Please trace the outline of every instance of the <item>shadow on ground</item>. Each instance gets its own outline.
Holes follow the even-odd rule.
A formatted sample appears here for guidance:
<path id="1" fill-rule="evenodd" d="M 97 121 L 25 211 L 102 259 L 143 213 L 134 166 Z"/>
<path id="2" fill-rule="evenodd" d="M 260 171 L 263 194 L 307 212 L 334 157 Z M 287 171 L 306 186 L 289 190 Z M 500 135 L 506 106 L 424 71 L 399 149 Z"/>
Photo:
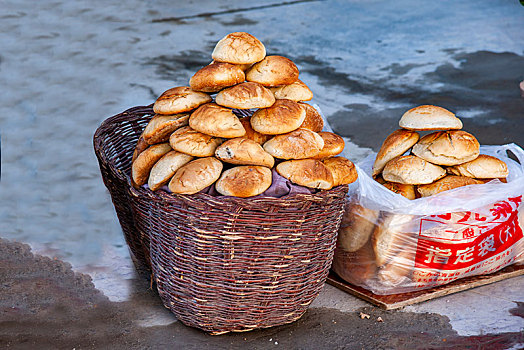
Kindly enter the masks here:
<path id="1" fill-rule="evenodd" d="M 288 325 L 250 332 L 211 336 L 177 322 L 164 326 L 142 327 L 136 320 L 143 318 L 145 314 L 163 308 L 157 294 L 150 289 L 145 279 L 137 279 L 131 300 L 119 303 L 111 302 L 93 286 L 89 276 L 72 272 L 70 265 L 61 261 L 32 254 L 28 245 L 0 240 L 0 295 L 0 343 L 4 348 L 22 349 L 71 348 L 82 349 L 109 348 L 116 349 L 139 349 L 172 347 L 190 349 L 245 348 L 258 349 L 281 348 L 290 349 L 351 348 L 380 349 L 429 349 L 433 348 L 464 349 L 474 348 L 505 349 L 524 342 L 524 333 L 508 333 L 470 337 L 460 337 L 452 330 L 447 318 L 436 314 L 423 314 L 393 311 L 384 311 L 371 306 L 351 313 L 345 313 L 330 309 L 310 309 L 299 321 Z M 360 311 L 370 315 L 370 319 L 362 319 L 358 316 Z M 521 304 L 511 312 L 521 313 Z M 377 321 L 380 316 L 384 322 Z"/>

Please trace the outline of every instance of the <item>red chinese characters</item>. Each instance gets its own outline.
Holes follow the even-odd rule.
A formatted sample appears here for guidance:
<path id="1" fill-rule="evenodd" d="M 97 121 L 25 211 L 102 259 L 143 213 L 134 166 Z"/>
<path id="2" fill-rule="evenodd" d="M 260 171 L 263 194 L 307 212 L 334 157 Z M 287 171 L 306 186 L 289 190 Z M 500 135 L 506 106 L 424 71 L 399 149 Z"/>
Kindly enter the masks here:
<path id="1" fill-rule="evenodd" d="M 461 224 L 461 230 L 456 232 L 456 236 L 464 239 L 453 240 L 449 239 L 437 239 L 425 236 L 420 232 L 415 260 L 415 267 L 420 268 L 444 270 L 455 270 L 466 269 L 505 251 L 518 241 L 523 238 L 523 233 L 518 221 L 518 206 L 522 200 L 522 196 L 511 198 L 506 201 L 497 202 L 490 211 L 494 217 L 489 220 L 496 225 L 480 226 L 479 223 L 488 219 L 480 214 L 466 211 L 461 219 L 455 220 L 449 224 Z M 452 214 L 444 214 L 437 217 L 442 220 L 452 220 Z M 468 227 L 467 223 L 470 218 L 477 223 Z"/>

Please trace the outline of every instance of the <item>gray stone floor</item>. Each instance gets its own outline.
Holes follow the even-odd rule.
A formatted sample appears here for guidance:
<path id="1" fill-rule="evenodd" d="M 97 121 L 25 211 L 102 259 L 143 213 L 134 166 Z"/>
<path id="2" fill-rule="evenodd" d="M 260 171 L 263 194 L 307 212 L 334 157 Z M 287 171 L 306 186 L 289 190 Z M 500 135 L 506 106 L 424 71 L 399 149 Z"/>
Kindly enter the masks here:
<path id="1" fill-rule="evenodd" d="M 0 291 L 24 291 L 23 297 L 0 298 L 0 344 L 23 348 L 39 344 L 63 348 L 143 348 L 182 344 L 187 348 L 233 348 L 247 345 L 256 349 L 278 346 L 290 348 L 386 348 L 455 347 L 492 342 L 515 348 L 524 345 L 522 312 L 509 312 L 524 300 L 524 276 L 386 313 L 327 285 L 304 318 L 293 325 L 246 334 L 214 338 L 181 326 L 160 304 L 156 295 L 135 275 L 108 193 L 103 186 L 92 147 L 92 135 L 102 120 L 132 106 L 149 104 L 163 91 L 173 86 L 186 85 L 193 72 L 209 62 L 214 43 L 231 31 L 248 31 L 263 41 L 269 53 L 287 56 L 298 64 L 301 79 L 310 86 L 315 95 L 313 102 L 319 105 L 335 131 L 346 137 L 352 161 L 357 161 L 379 147 L 385 136 L 395 129 L 402 112 L 415 105 L 430 103 L 449 108 L 464 120 L 464 129 L 475 134 L 482 144 L 524 143 L 524 103 L 518 85 L 524 78 L 524 7 L 517 1 L 496 2 L 488 1 L 284 1 L 260 0 L 256 4 L 237 1 L 50 1 L 6 0 L 0 5 L 0 131 L 2 150 L 0 193 L 0 238 L 29 244 L 35 253 L 59 260 L 54 268 L 12 243 L 2 242 L 0 261 Z M 85 314 L 80 307 L 62 313 L 44 303 L 51 297 L 35 283 L 58 267 L 64 274 L 85 273 L 77 291 L 79 301 L 97 299 L 113 312 L 111 332 L 104 333 L 106 324 L 103 317 L 70 329 L 64 325 Z M 383 324 L 362 321 L 356 316 L 363 309 L 386 320 Z M 19 277 L 17 268 L 34 265 L 30 279 Z M 68 294 L 62 301 L 67 309 L 73 305 L 67 301 L 76 297 Z M 55 327 L 45 327 L 43 320 L 52 317 Z M 84 280 L 86 274 L 92 278 L 94 287 Z M 127 334 L 112 339 L 109 334 Z M 18 311 L 9 312 L 14 302 Z M 31 313 L 34 323 L 24 318 Z"/>

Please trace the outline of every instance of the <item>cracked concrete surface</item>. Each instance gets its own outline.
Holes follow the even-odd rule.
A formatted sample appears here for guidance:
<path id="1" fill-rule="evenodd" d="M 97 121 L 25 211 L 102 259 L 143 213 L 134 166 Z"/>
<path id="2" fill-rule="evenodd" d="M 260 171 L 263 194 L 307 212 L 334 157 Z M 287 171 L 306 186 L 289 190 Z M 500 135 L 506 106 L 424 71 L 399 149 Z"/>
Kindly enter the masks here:
<path id="1" fill-rule="evenodd" d="M 0 14 L 0 83 L 4 88 L 0 97 L 0 129 L 2 144 L 2 163 L 0 189 L 0 237 L 29 244 L 36 253 L 56 259 L 50 260 L 30 254 L 25 246 L 2 240 L 0 251 L 0 302 L 0 344 L 16 348 L 46 347 L 77 348 L 140 348 L 179 345 L 189 348 L 275 347 L 304 348 L 421 348 L 464 348 L 468 343 L 495 348 L 519 348 L 524 326 L 521 309 L 524 276 L 387 313 L 327 285 L 304 318 L 294 324 L 245 334 L 211 337 L 181 325 L 162 307 L 156 294 L 136 275 L 108 195 L 102 183 L 92 148 L 92 135 L 102 120 L 132 106 L 149 104 L 166 89 L 187 83 L 193 72 L 210 62 L 214 43 L 231 31 L 249 31 L 263 41 L 270 54 L 280 54 L 295 60 L 301 72 L 300 77 L 315 94 L 313 102 L 319 105 L 335 131 L 346 137 L 352 160 L 358 160 L 379 147 L 385 136 L 394 130 L 402 112 L 416 104 L 433 103 L 449 108 L 463 119 L 464 129 L 476 135 L 482 144 L 524 143 L 524 104 L 518 84 L 524 80 L 524 7 L 517 2 L 498 3 L 479 1 L 421 3 L 413 1 L 260 1 L 255 5 L 226 1 L 177 2 L 162 0 L 116 2 L 4 0 Z M 383 325 L 358 319 L 359 310 L 384 319 Z"/>

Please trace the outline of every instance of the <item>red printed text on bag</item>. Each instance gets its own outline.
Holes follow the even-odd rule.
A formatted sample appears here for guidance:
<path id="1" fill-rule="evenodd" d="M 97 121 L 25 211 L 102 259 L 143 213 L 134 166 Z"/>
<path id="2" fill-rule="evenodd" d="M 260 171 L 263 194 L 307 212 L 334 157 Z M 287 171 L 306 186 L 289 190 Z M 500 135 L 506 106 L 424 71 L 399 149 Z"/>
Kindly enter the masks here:
<path id="1" fill-rule="evenodd" d="M 523 233 L 518 221 L 518 207 L 522 200 L 522 195 L 495 203 L 490 210 L 491 216 L 487 217 L 475 212 L 464 212 L 459 219 L 451 214 L 446 214 L 422 220 L 437 221 L 445 224 L 448 220 L 451 227 L 457 227 L 456 232 L 446 231 L 461 239 L 438 239 L 424 236 L 423 227 L 423 222 L 420 223 L 421 231 L 418 241 L 414 267 L 444 270 L 459 270 L 481 262 L 503 252 L 509 248 L 523 237 Z M 474 224 L 467 223 L 474 222 Z"/>

